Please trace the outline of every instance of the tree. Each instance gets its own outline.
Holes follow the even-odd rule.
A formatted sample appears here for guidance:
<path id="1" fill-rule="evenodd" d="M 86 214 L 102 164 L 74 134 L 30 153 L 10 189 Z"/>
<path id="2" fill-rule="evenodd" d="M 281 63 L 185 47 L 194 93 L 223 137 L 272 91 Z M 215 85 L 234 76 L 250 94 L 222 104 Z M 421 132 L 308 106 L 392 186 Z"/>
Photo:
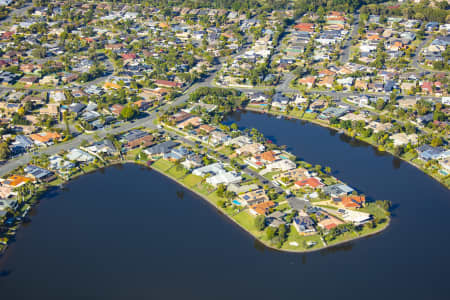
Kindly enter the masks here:
<path id="1" fill-rule="evenodd" d="M 382 110 L 384 108 L 385 104 L 385 103 L 384 99 L 380 98 L 376 101 L 376 107 L 378 110 Z"/>
<path id="2" fill-rule="evenodd" d="M 278 229 L 278 235 L 281 239 L 284 242 L 287 236 L 287 229 L 285 225 L 283 224 L 281 224 Z"/>
<path id="3" fill-rule="evenodd" d="M 266 235 L 268 240 L 272 240 L 275 236 L 277 232 L 277 229 L 273 227 L 271 227 L 269 226 L 266 231 Z"/>
<path id="4" fill-rule="evenodd" d="M 137 110 L 135 106 L 131 105 L 126 105 L 122 110 L 120 113 L 121 118 L 125 120 L 130 120 L 134 118 L 137 114 Z"/>
<path id="5" fill-rule="evenodd" d="M 0 144 L 0 159 L 3 160 L 7 159 L 8 158 L 10 154 L 10 150 L 7 143 L 5 142 L 4 142 Z"/>
<path id="6" fill-rule="evenodd" d="M 230 129 L 231 127 L 231 130 L 235 131 L 239 128 L 238 127 L 236 123 L 232 123 L 234 124 L 231 124 Z"/>
<path id="7" fill-rule="evenodd" d="M 262 231 L 265 227 L 265 217 L 263 215 L 259 215 L 255 218 L 254 223 L 254 224 L 257 230 Z"/>
<path id="8" fill-rule="evenodd" d="M 433 147 L 435 147 L 442 146 L 443 144 L 443 142 L 441 138 L 439 137 L 434 137 L 432 140 L 430 145 Z"/>
<path id="9" fill-rule="evenodd" d="M 225 189 L 225 185 L 221 184 L 220 184 L 217 189 L 216 192 L 218 196 L 222 198 L 224 197 Z"/>

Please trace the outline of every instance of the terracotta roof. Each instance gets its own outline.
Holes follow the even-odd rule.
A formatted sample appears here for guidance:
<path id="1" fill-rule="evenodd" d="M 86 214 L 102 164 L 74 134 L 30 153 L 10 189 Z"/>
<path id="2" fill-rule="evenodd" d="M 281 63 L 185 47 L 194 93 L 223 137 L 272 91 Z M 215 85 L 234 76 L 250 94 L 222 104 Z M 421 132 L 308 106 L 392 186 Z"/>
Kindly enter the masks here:
<path id="1" fill-rule="evenodd" d="M 340 198 L 340 199 L 342 203 L 345 207 L 350 207 L 357 208 L 362 207 L 362 206 L 365 202 L 365 196 L 360 196 L 350 195 L 348 196 L 344 196 Z"/>
<path id="2" fill-rule="evenodd" d="M 272 162 L 276 160 L 275 155 L 274 157 L 274 152 L 272 151 L 267 151 L 261 154 L 261 158 L 266 161 Z"/>
<path id="3" fill-rule="evenodd" d="M 313 188 L 315 188 L 323 186 L 323 182 L 322 184 L 318 179 L 314 178 L 307 178 L 307 179 L 295 182 L 295 185 L 302 187 L 303 186 L 309 186 Z"/>
<path id="4" fill-rule="evenodd" d="M 9 177 L 8 178 L 4 183 L 10 186 L 15 187 L 19 186 L 26 183 L 27 182 L 31 182 L 32 180 L 33 179 L 23 176 L 17 175 L 13 175 Z"/>
<path id="5" fill-rule="evenodd" d="M 56 140 L 61 138 L 61 136 L 59 133 L 55 132 L 42 132 L 40 133 L 32 134 L 29 136 L 32 140 L 37 141 L 42 143 L 46 143 L 52 140 Z"/>
<path id="6" fill-rule="evenodd" d="M 265 202 L 264 202 L 252 205 L 252 206 L 249 207 L 258 214 L 261 215 L 265 215 L 268 213 L 269 209 L 275 206 L 275 203 L 272 201 L 267 201 Z"/>

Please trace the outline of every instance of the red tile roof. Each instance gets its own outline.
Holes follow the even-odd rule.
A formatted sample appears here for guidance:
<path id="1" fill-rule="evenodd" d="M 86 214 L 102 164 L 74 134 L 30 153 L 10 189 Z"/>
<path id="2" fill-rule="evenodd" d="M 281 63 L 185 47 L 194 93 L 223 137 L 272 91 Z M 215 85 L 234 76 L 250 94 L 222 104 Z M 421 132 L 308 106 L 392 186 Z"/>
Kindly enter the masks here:
<path id="1" fill-rule="evenodd" d="M 318 179 L 311 177 L 313 178 L 307 178 L 307 179 L 295 182 L 295 185 L 302 187 L 305 186 L 309 186 L 313 188 L 315 188 L 323 186 L 323 182 L 322 184 Z"/>

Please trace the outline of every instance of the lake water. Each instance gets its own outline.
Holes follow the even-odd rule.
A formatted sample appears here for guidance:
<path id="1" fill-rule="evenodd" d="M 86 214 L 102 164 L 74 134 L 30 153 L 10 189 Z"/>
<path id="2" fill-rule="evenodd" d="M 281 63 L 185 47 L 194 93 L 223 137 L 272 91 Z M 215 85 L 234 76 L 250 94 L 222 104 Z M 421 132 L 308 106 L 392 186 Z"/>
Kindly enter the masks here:
<path id="1" fill-rule="evenodd" d="M 117 166 L 81 177 L 67 185 L 67 189 L 53 192 L 43 199 L 33 212 L 32 222 L 20 230 L 17 239 L 0 261 L 0 292 L 3 299 L 276 299 L 301 298 L 312 299 L 448 299 L 450 290 L 449 226 L 450 194 L 446 188 L 414 168 L 388 155 L 379 154 L 371 147 L 351 140 L 327 129 L 297 121 L 289 121 L 253 113 L 236 113 L 228 119 L 228 123 L 235 122 L 241 127 L 255 127 L 279 144 L 285 144 L 291 152 L 312 163 L 331 167 L 336 176 L 374 199 L 390 199 L 395 206 L 391 227 L 381 234 L 318 252 L 306 254 L 283 253 L 267 249 L 233 224 L 202 199 L 154 171 L 135 165 Z"/>

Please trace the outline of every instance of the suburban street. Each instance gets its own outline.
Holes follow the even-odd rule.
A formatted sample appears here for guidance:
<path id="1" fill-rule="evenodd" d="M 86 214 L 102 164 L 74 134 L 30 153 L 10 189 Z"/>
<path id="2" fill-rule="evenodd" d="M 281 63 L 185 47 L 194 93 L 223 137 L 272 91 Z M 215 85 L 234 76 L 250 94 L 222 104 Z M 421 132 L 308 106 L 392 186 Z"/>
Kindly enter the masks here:
<path id="1" fill-rule="evenodd" d="M 353 28 L 352 30 L 349 37 L 347 39 L 344 44 L 340 58 L 340 63 L 344 64 L 348 62 L 350 57 L 350 50 L 353 39 L 357 36 L 359 28 L 359 21 L 360 15 L 355 13 L 354 18 Z"/>
<path id="2" fill-rule="evenodd" d="M 109 127 L 95 132 L 95 134 L 89 134 L 83 133 L 66 142 L 61 143 L 37 150 L 32 153 L 27 153 L 18 157 L 9 160 L 0 166 L 0 176 L 2 176 L 21 166 L 29 163 L 29 162 L 35 154 L 44 154 L 51 155 L 78 147 L 84 141 L 92 142 L 96 138 L 103 138 L 110 134 L 117 134 L 138 127 L 142 127 L 155 128 L 154 121 L 157 117 L 157 113 L 153 111 L 143 118 L 137 119 L 131 122 L 127 122 L 115 128 Z M 159 107 L 159 110 L 165 110 L 172 106 L 176 106 L 183 103 L 188 100 L 190 94 L 200 87 L 212 87 L 214 78 L 224 62 L 224 59 L 220 59 L 220 64 L 216 65 L 211 74 L 203 80 L 194 84 L 184 91 L 184 93 L 171 102 L 163 105 Z M 31 90 L 46 91 L 57 90 L 55 89 L 50 89 L 46 90 L 38 89 L 28 89 Z M 0 87 L 0 89 L 15 90 L 14 88 L 6 87 Z M 238 55 L 246 49 L 244 47 L 240 52 L 234 55 Z"/>

